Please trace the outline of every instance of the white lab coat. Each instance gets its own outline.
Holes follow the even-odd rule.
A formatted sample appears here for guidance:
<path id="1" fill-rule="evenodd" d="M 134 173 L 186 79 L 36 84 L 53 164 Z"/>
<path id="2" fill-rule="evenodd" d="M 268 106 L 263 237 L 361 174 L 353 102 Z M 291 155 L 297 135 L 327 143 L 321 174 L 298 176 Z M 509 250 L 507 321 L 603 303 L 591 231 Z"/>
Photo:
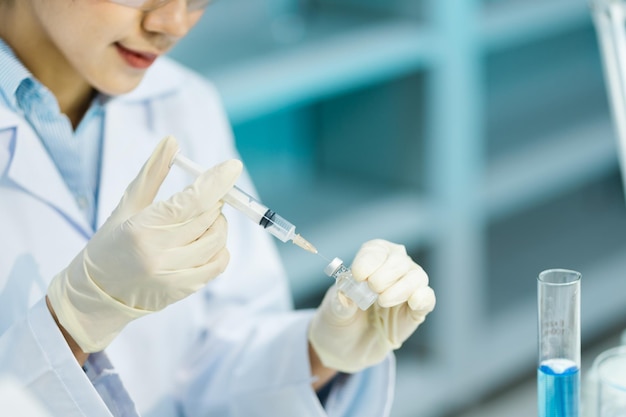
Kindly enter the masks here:
<path id="1" fill-rule="evenodd" d="M 38 137 L 21 116 L 0 105 L 0 375 L 9 374 L 35 395 L 54 417 L 133 415 L 131 397 L 140 415 L 166 417 L 183 416 L 289 417 L 322 416 L 384 416 L 389 413 L 394 381 L 393 357 L 359 374 L 337 380 L 324 411 L 310 385 L 306 331 L 312 311 L 292 312 L 287 283 L 272 238 L 242 215 L 225 207 L 229 228 L 228 245 L 232 259 L 226 271 L 199 292 L 168 308 L 130 323 L 104 352 L 92 355 L 85 372 L 74 359 L 42 301 L 49 282 L 84 246 L 93 233 Z M 228 158 L 238 158 L 228 122 L 216 93 L 206 81 L 163 58 L 150 70 L 138 90 L 107 102 L 97 224 L 102 224 L 159 140 L 170 133 L 178 137 L 183 153 L 207 168 Z M 173 168 L 158 198 L 167 197 L 191 181 L 185 174 Z M 237 183 L 242 189 L 254 190 L 246 173 Z"/>

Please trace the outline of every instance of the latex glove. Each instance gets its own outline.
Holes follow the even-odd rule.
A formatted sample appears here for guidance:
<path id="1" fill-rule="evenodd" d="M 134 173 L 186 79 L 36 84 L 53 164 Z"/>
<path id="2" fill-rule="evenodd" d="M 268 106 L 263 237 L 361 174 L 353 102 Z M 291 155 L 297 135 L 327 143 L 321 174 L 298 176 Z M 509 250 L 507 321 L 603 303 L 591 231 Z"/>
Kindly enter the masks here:
<path id="1" fill-rule="evenodd" d="M 428 275 L 407 254 L 404 246 L 381 240 L 372 240 L 362 245 L 351 265 L 353 277 L 358 281 L 367 280 L 369 287 L 379 294 L 377 301 L 366 311 L 360 310 L 357 305 L 338 291 L 335 284 L 328 290 L 309 327 L 309 340 L 324 366 L 344 372 L 353 373 L 381 362 L 391 351 L 400 347 L 425 319 L 426 315 L 435 308 L 435 296 L 433 291 L 428 285 Z"/>
<path id="2" fill-rule="evenodd" d="M 116 209 L 69 266 L 55 277 L 48 288 L 48 299 L 60 323 L 86 353 L 103 350 L 127 323 L 137 318 L 159 310 L 193 293 L 224 271 L 229 260 L 229 254 L 226 248 L 227 224 L 221 212 L 221 198 L 232 188 L 242 169 L 241 161 L 233 160 L 227 161 L 209 170 L 197 178 L 194 183 L 165 201 L 152 202 L 169 171 L 170 164 L 178 149 L 177 141 L 169 136 L 161 142 L 128 188 Z"/>

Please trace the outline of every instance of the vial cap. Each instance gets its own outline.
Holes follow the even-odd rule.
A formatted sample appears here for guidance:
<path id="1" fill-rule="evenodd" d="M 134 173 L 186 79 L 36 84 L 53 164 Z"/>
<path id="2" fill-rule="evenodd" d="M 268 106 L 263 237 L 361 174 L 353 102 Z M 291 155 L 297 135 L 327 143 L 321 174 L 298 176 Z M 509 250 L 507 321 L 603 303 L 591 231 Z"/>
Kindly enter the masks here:
<path id="1" fill-rule="evenodd" d="M 343 263 L 342 259 L 335 257 L 324 269 L 324 273 L 329 276 L 332 276 Z"/>

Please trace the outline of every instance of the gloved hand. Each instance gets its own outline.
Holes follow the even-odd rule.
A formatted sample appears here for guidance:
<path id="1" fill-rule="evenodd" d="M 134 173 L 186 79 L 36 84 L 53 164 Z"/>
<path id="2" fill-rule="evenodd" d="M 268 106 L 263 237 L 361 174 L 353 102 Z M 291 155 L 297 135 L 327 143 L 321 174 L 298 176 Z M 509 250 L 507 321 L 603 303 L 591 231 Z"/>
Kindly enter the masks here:
<path id="1" fill-rule="evenodd" d="M 415 331 L 435 305 L 435 296 L 433 291 L 428 285 L 428 275 L 407 254 L 404 246 L 378 239 L 364 243 L 358 252 L 351 266 L 353 277 L 358 281 L 367 280 L 369 286 L 379 294 L 377 302 L 365 311 L 360 310 L 355 303 L 346 297 L 333 286 L 328 290 L 309 327 L 309 340 L 324 366 L 344 372 L 353 373 L 381 362 L 389 352 L 398 348 Z"/>
<path id="2" fill-rule="evenodd" d="M 226 247 L 227 223 L 221 212 L 221 198 L 232 188 L 242 169 L 241 162 L 232 159 L 214 167 L 198 177 L 194 183 L 165 201 L 152 202 L 169 171 L 170 163 L 179 148 L 174 137 L 167 137 L 160 143 L 126 191 L 117 208 L 67 268 L 55 276 L 48 289 L 48 298 L 59 322 L 85 352 L 95 352 L 104 349 L 127 323 L 137 318 L 159 310 L 191 294 L 224 271 L 230 258 Z"/>

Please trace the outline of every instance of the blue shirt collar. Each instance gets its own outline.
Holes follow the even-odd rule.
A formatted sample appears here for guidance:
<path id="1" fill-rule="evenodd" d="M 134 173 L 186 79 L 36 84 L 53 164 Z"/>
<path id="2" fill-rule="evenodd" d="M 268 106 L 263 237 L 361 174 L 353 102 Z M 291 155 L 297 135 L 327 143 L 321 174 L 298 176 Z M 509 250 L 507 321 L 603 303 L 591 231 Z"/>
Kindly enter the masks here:
<path id="1" fill-rule="evenodd" d="M 96 103 L 103 106 L 112 101 L 141 102 L 157 96 L 171 93 L 180 87 L 184 82 L 184 76 L 179 64 L 165 57 L 161 57 L 147 73 L 138 87 L 128 93 L 113 97 L 102 94 L 98 95 Z M 17 57 L 9 45 L 0 38 L 0 100 L 15 112 L 21 110 L 18 90 L 22 84 L 27 83 L 20 89 L 26 91 L 30 94 L 34 93 L 44 95 L 49 90 L 39 82 Z"/>
<path id="2" fill-rule="evenodd" d="M 0 98 L 8 107 L 17 112 L 29 111 L 24 107 L 34 98 L 42 99 L 49 108 L 53 111 L 58 111 L 58 103 L 47 87 L 40 83 L 17 57 L 9 45 L 0 38 Z M 96 107 L 96 111 L 102 111 L 102 109 L 112 97 L 99 93 L 92 102 L 91 106 Z"/>
<path id="3" fill-rule="evenodd" d="M 39 84 L 28 70 L 16 56 L 11 48 L 0 38 L 0 97 L 5 104 L 14 111 L 18 111 L 20 109 L 17 97 L 17 92 L 20 86 L 26 81 L 32 85 Z"/>

